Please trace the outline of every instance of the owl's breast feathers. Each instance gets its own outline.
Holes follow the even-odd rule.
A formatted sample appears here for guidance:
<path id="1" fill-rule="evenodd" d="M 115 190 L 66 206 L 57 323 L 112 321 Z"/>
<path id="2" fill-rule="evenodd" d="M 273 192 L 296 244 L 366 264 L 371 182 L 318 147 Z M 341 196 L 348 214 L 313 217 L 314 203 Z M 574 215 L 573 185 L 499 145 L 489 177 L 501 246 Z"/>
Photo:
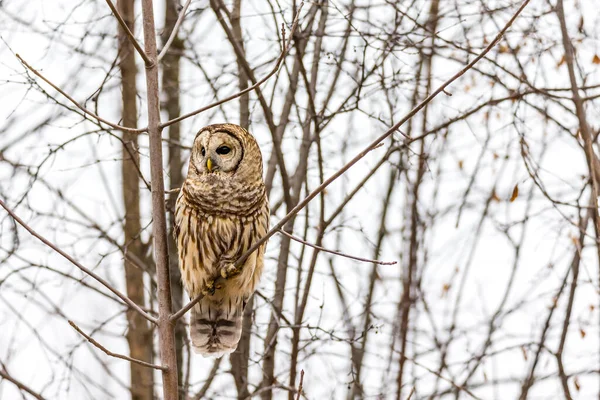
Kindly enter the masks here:
<path id="1" fill-rule="evenodd" d="M 268 227 L 269 210 L 264 185 L 251 186 L 244 190 L 226 190 L 213 186 L 209 189 L 190 182 L 186 182 L 177 200 L 175 216 L 175 232 L 179 253 L 179 261 L 183 283 L 192 298 L 197 295 L 221 275 L 221 269 L 233 263 L 259 239 L 267 233 Z M 265 246 L 261 246 L 241 268 L 241 273 L 231 280 L 243 292 L 251 294 L 254 290 L 262 271 L 262 260 Z M 222 191 L 228 191 L 227 195 Z"/>

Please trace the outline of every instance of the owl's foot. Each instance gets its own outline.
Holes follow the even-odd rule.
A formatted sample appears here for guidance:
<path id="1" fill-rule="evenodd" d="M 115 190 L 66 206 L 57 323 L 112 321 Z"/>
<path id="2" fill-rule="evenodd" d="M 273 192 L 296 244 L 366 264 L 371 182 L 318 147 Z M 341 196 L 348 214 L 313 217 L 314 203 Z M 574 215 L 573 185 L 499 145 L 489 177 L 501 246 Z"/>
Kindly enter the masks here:
<path id="1" fill-rule="evenodd" d="M 232 264 L 226 264 L 226 265 L 222 267 L 220 271 L 222 278 L 227 279 L 232 277 L 240 273 L 241 271 Z"/>
<path id="2" fill-rule="evenodd" d="M 215 287 L 214 280 L 209 280 L 206 284 L 204 289 L 202 290 L 202 294 L 206 296 L 209 295 L 214 295 L 215 291 Z"/>

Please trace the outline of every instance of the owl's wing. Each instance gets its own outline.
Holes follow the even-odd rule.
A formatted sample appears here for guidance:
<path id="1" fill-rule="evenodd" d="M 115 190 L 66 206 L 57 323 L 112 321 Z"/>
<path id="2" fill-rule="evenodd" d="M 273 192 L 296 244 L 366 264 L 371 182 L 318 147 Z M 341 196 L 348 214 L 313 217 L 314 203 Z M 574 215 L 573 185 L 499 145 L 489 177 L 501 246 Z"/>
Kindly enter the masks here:
<path id="1" fill-rule="evenodd" d="M 175 214 L 175 227 L 174 232 L 178 250 L 178 256 L 182 282 L 190 297 L 193 298 L 202 293 L 214 274 L 214 266 L 215 262 L 208 257 L 212 253 L 214 258 L 214 251 L 208 248 L 211 244 L 207 237 L 205 232 L 208 222 L 193 207 L 186 203 L 180 195 L 176 203 Z"/>

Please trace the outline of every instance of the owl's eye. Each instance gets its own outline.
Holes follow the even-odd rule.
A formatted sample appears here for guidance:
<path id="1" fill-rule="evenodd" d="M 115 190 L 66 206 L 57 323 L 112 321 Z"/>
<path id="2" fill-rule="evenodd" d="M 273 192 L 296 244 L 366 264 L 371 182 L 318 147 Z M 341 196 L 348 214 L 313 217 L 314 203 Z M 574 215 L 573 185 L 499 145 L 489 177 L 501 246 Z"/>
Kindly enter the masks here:
<path id="1" fill-rule="evenodd" d="M 217 148 L 216 153 L 222 155 L 228 154 L 231 150 L 228 146 L 220 146 L 222 147 Z"/>
<path id="2" fill-rule="evenodd" d="M 202 146 L 201 151 L 202 156 L 206 156 L 205 155 L 206 152 L 204 146 L 203 148 Z"/>

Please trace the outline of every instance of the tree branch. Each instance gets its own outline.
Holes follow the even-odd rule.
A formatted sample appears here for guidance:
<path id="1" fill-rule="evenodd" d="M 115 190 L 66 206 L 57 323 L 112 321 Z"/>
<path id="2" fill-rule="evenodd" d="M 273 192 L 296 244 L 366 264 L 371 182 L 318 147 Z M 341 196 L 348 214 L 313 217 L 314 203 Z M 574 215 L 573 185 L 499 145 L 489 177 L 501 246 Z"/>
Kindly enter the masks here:
<path id="1" fill-rule="evenodd" d="M 285 216 L 263 237 L 253 244 L 234 264 L 237 267 L 241 266 L 247 258 L 272 236 L 276 233 L 314 198 L 370 152 L 378 147 L 382 141 L 390 136 L 435 98 L 439 94 L 443 92 L 448 86 L 468 71 L 490 51 L 498 42 L 531 0 L 525 0 L 516 12 L 484 50 L 473 60 L 440 86 L 397 123 L 380 136 L 341 168 L 315 189 L 299 203 Z M 183 308 L 176 313 L 172 315 L 170 319 L 174 320 L 182 316 L 198 302 L 203 298 L 203 295 L 199 295 L 190 302 Z M 406 145 L 410 144 L 411 140 L 407 140 Z"/>
<path id="2" fill-rule="evenodd" d="M 111 352 L 91 337 L 82 331 L 73 321 L 69 320 L 68 322 L 77 332 L 83 336 L 93 345 L 102 351 L 109 356 L 125 360 L 147 367 L 161 370 L 165 370 L 167 367 L 150 363 L 123 355 Z"/>
<path id="3" fill-rule="evenodd" d="M 147 128 L 141 129 L 134 129 L 125 127 L 108 121 L 104 119 L 97 115 L 93 112 L 84 107 L 73 98 L 57 86 L 50 81 L 39 72 L 31 66 L 17 53 L 16 56 L 24 66 L 65 97 L 70 101 L 78 108 L 86 114 L 90 115 L 97 120 L 113 128 L 118 129 L 124 131 L 135 133 L 141 133 L 147 131 Z"/>
<path id="4" fill-rule="evenodd" d="M 9 375 L 4 364 L 0 363 L 3 366 L 0 370 L 0 377 L 9 381 L 19 388 L 21 390 L 26 392 L 35 398 L 39 400 L 45 400 L 45 398 L 31 389 L 27 386 L 21 382 Z"/>
<path id="5" fill-rule="evenodd" d="M 377 260 L 367 259 L 346 254 L 336 251 L 327 249 L 310 243 L 287 232 L 280 228 L 279 233 L 284 235 L 295 241 L 324 252 L 355 260 L 364 262 L 377 264 L 382 265 L 393 265 L 397 264 L 397 261 L 383 261 Z"/>
<path id="6" fill-rule="evenodd" d="M 168 39 L 160 53 L 157 58 L 157 61 L 160 62 L 167 52 L 173 41 L 177 36 L 178 31 L 181 24 L 184 18 L 188 8 L 192 0 L 187 0 L 183 8 L 179 14 L 178 18 L 174 26 Z M 106 0 L 109 1 L 111 0 Z"/>
<path id="7" fill-rule="evenodd" d="M 157 323 L 157 319 L 153 317 L 146 312 L 125 295 L 119 291 L 101 277 L 89 269 L 85 267 L 69 255 L 55 245 L 39 234 L 19 217 L 0 199 L 0 206 L 5 209 L 10 216 L 20 225 L 28 231 L 32 235 L 65 258 L 82 271 L 90 276 L 103 285 L 116 295 L 128 305 L 152 323 Z"/>
<path id="8" fill-rule="evenodd" d="M 117 9 L 114 5 L 111 0 L 105 0 L 118 22 L 121 26 L 135 48 L 136 50 L 144 60 L 146 66 L 151 65 L 151 61 L 138 42 L 121 15 L 120 14 Z"/>

